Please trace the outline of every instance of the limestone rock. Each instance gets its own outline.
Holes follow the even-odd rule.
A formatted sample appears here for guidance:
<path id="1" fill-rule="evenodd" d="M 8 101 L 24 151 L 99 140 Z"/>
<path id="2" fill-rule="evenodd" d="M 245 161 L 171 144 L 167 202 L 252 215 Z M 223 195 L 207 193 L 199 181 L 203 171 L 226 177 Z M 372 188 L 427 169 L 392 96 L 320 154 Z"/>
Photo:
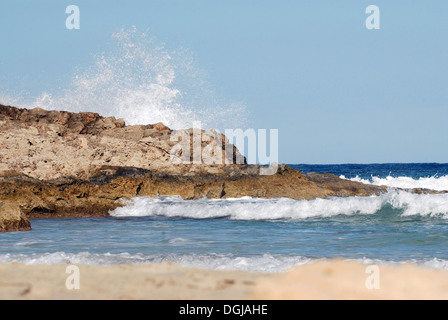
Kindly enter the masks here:
<path id="1" fill-rule="evenodd" d="M 246 196 L 266 198 L 273 198 L 286 197 L 299 200 L 306 199 L 324 198 L 332 196 L 361 196 L 378 195 L 386 191 L 386 187 L 374 186 L 340 179 L 333 175 L 306 175 L 287 166 L 281 165 L 276 175 L 262 176 L 256 174 L 257 170 L 252 174 L 246 174 L 244 170 L 239 171 L 235 168 L 232 176 L 219 176 L 204 173 L 193 175 L 169 174 L 161 172 L 154 172 L 137 168 L 111 167 L 101 167 L 91 174 L 92 178 L 88 181 L 71 178 L 43 181 L 25 176 L 12 173 L 8 176 L 0 177 L 0 200 L 8 200 L 19 204 L 29 218 L 64 217 L 83 216 L 107 216 L 109 211 L 123 205 L 122 199 L 128 199 L 138 196 L 156 197 L 160 195 L 178 195 L 187 200 L 204 198 L 232 198 Z"/>
<path id="2" fill-rule="evenodd" d="M 89 216 L 107 216 L 111 210 L 123 205 L 122 199 L 129 199 L 138 196 L 178 195 L 185 199 L 242 197 L 310 199 L 338 196 L 342 197 L 378 195 L 387 191 L 386 187 L 369 185 L 341 179 L 333 175 L 307 174 L 281 164 L 274 175 L 260 175 L 260 165 L 247 165 L 244 158 L 225 136 L 216 132 L 199 132 L 208 138 L 201 142 L 201 148 L 208 147 L 215 156 L 221 153 L 226 164 L 195 164 L 187 163 L 175 164 L 171 158 L 171 150 L 179 141 L 172 141 L 172 130 L 161 123 L 150 125 L 126 126 L 122 119 L 106 118 L 91 112 L 75 113 L 43 110 L 38 108 L 30 110 L 0 105 L 0 199 L 2 206 L 0 214 L 2 229 L 25 230 L 30 227 L 20 210 L 29 218 Z M 197 130 L 189 129 L 184 132 L 186 145 L 192 146 Z M 193 155 L 177 153 L 178 158 L 193 159 Z"/>
<path id="3" fill-rule="evenodd" d="M 103 166 L 117 166 L 141 168 L 147 170 L 177 174 L 186 174 L 191 170 L 196 171 L 191 164 L 177 165 L 171 161 L 171 150 L 179 141 L 171 141 L 171 135 L 173 131 L 161 123 L 153 125 L 126 126 L 123 120 L 112 117 L 105 118 L 95 113 L 88 112 L 76 113 L 53 111 L 48 111 L 38 108 L 30 110 L 0 105 L 0 176 L 10 171 L 20 172 L 30 177 L 42 180 L 50 180 L 65 177 L 74 177 L 82 179 L 89 179 L 95 168 Z M 233 145 L 224 139 L 220 147 L 224 159 L 228 158 L 227 163 L 236 163 L 237 157 L 242 157 Z M 203 168 L 208 172 L 213 172 L 219 176 L 227 173 L 223 166 L 212 166 L 214 169 Z M 188 136 L 187 144 L 192 145 L 194 137 Z M 233 154 L 227 154 L 225 150 L 233 150 Z M 202 148 L 208 143 L 202 142 Z"/>
<path id="4" fill-rule="evenodd" d="M 8 201 L 0 201 L 0 232 L 25 231 L 31 230 L 31 225 L 29 221 L 24 214 L 17 203 L 12 203 Z"/>

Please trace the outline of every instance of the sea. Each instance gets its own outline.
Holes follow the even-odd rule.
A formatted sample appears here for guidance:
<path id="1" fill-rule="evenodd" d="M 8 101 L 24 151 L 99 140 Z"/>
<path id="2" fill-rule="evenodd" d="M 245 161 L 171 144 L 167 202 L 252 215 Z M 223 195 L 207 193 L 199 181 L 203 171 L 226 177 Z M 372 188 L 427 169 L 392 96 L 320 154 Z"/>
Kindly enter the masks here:
<path id="1" fill-rule="evenodd" d="M 410 188 L 424 188 L 442 191 L 448 189 L 448 164 L 424 163 L 420 164 L 370 164 L 304 165 L 296 164 L 291 166 L 304 172 L 333 173 L 341 178 L 371 184 L 389 186 L 389 192 L 379 196 L 317 199 L 308 201 L 283 198 L 273 199 L 248 198 L 183 200 L 178 197 L 164 196 L 156 198 L 139 197 L 128 201 L 126 206 L 110 212 L 111 217 L 99 218 L 76 218 L 38 219 L 32 220 L 32 231 L 0 234 L 0 263 L 51 264 L 78 264 L 101 265 L 140 264 L 170 262 L 183 266 L 220 270 L 241 270 L 273 273 L 286 271 L 298 265 L 336 258 L 370 264 L 395 264 L 409 263 L 435 269 L 448 269 L 448 194 L 415 194 L 402 190 Z"/>
<path id="2" fill-rule="evenodd" d="M 0 234 L 0 263 L 19 262 L 29 264 L 82 264 L 105 265 L 171 262 L 184 266 L 223 270 L 244 270 L 268 272 L 281 272 L 299 265 L 321 260 L 337 258 L 365 263 L 411 263 L 439 269 L 448 269 L 448 194 L 419 195 L 400 190 L 410 188 L 425 188 L 443 191 L 448 189 L 448 164 L 392 164 L 290 165 L 305 172 L 332 173 L 342 178 L 372 184 L 387 185 L 391 190 L 382 196 L 318 199 L 309 201 L 285 199 L 205 199 L 186 201 L 177 197 L 137 198 L 130 200 L 127 205 L 112 212 L 108 218 L 36 219 L 32 221 L 32 231 Z M 111 38 L 111 43 L 97 52 L 92 52 L 93 63 L 77 67 L 67 86 L 63 82 L 51 90 L 27 97 L 20 93 L 0 91 L 0 103 L 28 108 L 40 107 L 48 110 L 93 111 L 102 115 L 125 119 L 128 125 L 135 125 L 162 122 L 173 129 L 191 128 L 199 120 L 203 129 L 249 128 L 251 116 L 244 103 L 219 96 L 189 50 L 169 49 L 155 37 L 133 28 L 116 31 Z"/>

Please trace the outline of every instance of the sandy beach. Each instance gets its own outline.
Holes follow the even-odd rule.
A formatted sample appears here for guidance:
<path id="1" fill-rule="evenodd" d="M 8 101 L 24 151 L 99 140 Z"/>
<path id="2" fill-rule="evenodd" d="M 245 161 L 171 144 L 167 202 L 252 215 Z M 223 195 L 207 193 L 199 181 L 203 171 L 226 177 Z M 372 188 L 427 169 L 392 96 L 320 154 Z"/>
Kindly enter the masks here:
<path id="1" fill-rule="evenodd" d="M 30 266 L 19 264 L 0 264 L 0 299 L 191 299 L 195 300 L 208 299 L 216 300 L 227 299 L 237 300 L 242 299 L 266 299 L 270 300 L 285 299 L 448 299 L 448 272 L 410 265 L 394 266 L 379 265 L 377 269 L 379 289 L 368 289 L 366 285 L 371 274 L 365 273 L 368 266 L 357 263 L 336 260 L 317 262 L 298 267 L 285 273 L 276 273 L 272 274 L 236 271 L 220 271 L 186 268 L 171 264 L 126 265 L 116 266 L 93 266 L 83 265 L 79 266 L 79 289 L 68 290 L 66 283 L 68 278 L 70 284 L 74 273 L 66 273 L 68 265 L 38 265 Z"/>

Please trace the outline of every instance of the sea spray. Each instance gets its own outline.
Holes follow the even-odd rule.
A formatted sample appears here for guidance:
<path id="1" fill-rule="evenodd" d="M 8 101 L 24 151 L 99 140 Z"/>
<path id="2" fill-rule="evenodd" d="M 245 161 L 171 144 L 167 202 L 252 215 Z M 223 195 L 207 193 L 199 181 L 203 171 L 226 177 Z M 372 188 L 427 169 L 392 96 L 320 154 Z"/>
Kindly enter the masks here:
<path id="1" fill-rule="evenodd" d="M 206 73 L 198 67 L 193 58 L 193 54 L 186 49 L 169 50 L 155 38 L 139 31 L 134 27 L 130 29 L 122 29 L 112 35 L 112 42 L 107 51 L 93 54 L 94 62 L 90 67 L 80 67 L 67 88 L 53 90 L 41 93 L 38 97 L 25 99 L 3 94 L 0 97 L 0 103 L 29 108 L 39 107 L 44 109 L 77 112 L 96 112 L 104 116 L 113 116 L 124 119 L 128 125 L 149 124 L 161 122 L 174 129 L 191 128 L 194 121 L 201 121 L 204 128 L 220 129 L 246 127 L 248 119 L 245 105 L 240 102 L 230 101 L 219 96 L 207 80 Z"/>
<path id="2" fill-rule="evenodd" d="M 364 178 L 364 179 L 358 176 L 349 179 L 342 175 L 341 174 L 340 178 L 363 183 L 366 184 L 380 185 L 384 185 L 389 187 L 400 188 L 419 188 L 435 190 L 440 191 L 448 191 L 448 176 L 444 176 L 420 177 L 417 179 L 411 177 L 401 176 L 397 177 L 389 176 L 383 178 L 377 176 L 373 176 L 369 179 Z"/>

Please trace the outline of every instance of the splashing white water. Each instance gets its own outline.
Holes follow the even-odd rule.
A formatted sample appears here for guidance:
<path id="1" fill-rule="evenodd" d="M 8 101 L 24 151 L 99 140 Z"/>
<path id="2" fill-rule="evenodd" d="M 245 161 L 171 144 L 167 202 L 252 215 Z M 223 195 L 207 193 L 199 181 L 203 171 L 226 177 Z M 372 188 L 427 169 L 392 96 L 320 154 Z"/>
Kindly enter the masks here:
<path id="1" fill-rule="evenodd" d="M 219 129 L 244 127 L 247 120 L 245 106 L 239 103 L 226 101 L 219 98 L 207 82 L 203 72 L 196 67 L 191 54 L 186 50 L 169 51 L 154 38 L 139 32 L 134 28 L 127 30 L 123 29 L 112 36 L 112 48 L 105 53 L 94 55 L 95 62 L 93 66 L 76 74 L 68 88 L 55 93 L 45 92 L 38 97 L 27 102 L 22 99 L 1 97 L 3 103 L 28 108 L 40 107 L 49 110 L 63 110 L 75 112 L 86 111 L 96 112 L 102 115 L 123 118 L 130 125 L 162 122 L 173 129 L 188 128 L 192 127 L 194 121 L 201 121 L 203 128 L 215 128 Z"/>
<path id="2" fill-rule="evenodd" d="M 418 179 L 414 179 L 410 177 L 395 177 L 389 176 L 385 178 L 382 178 L 374 176 L 370 179 L 363 179 L 358 176 L 348 179 L 343 175 L 341 175 L 340 178 L 363 183 L 365 184 L 382 185 L 390 187 L 399 188 L 421 188 L 435 190 L 440 191 L 444 191 L 448 190 L 448 176 L 436 177 L 422 177 Z"/>
<path id="3" fill-rule="evenodd" d="M 371 215 L 377 213 L 386 205 L 402 211 L 403 216 L 415 215 L 428 216 L 439 216 L 443 218 L 448 218 L 448 194 L 427 195 L 414 194 L 402 191 L 391 191 L 380 196 L 362 197 L 333 198 L 309 200 L 295 200 L 286 198 L 276 199 L 258 199 L 247 197 L 235 199 L 213 199 L 183 200 L 179 197 L 173 196 L 162 196 L 158 198 L 139 197 L 132 199 L 126 207 L 118 208 L 110 213 L 113 217 L 165 216 L 170 217 L 182 217 L 200 219 L 226 217 L 236 220 L 263 220 L 286 219 L 296 220 L 320 217 L 324 218 L 340 215 L 351 215 L 358 214 Z"/>
<path id="4" fill-rule="evenodd" d="M 268 272 L 282 272 L 296 266 L 306 264 L 312 260 L 305 257 L 294 255 L 276 255 L 266 254 L 249 257 L 235 256 L 231 254 L 209 254 L 205 255 L 189 254 L 146 255 L 141 253 L 133 254 L 125 253 L 113 254 L 109 253 L 103 254 L 93 254 L 86 252 L 76 254 L 61 252 L 56 253 L 34 254 L 29 255 L 23 254 L 18 254 L 14 255 L 10 254 L 0 255 L 0 263 L 21 263 L 29 265 L 38 265 L 45 264 L 49 265 L 60 264 L 106 265 L 129 264 L 139 265 L 144 264 L 170 262 L 183 267 L 188 267 L 203 268 L 217 270 L 234 270 Z"/>

